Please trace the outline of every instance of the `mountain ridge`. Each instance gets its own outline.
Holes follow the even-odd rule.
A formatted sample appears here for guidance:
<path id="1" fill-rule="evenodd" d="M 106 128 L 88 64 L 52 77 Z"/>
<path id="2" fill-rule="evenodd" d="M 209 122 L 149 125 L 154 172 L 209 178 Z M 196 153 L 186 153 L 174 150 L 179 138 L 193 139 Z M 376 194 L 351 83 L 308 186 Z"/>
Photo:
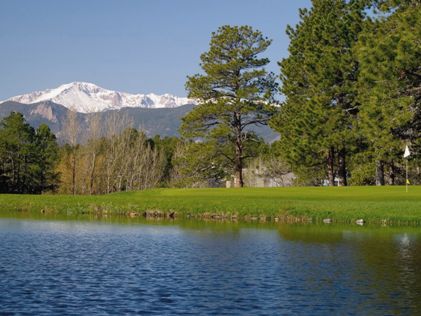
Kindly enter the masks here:
<path id="1" fill-rule="evenodd" d="M 90 119 L 98 114 L 103 132 L 101 134 L 105 137 L 108 122 L 114 114 L 118 120 L 130 124 L 126 126 L 118 126 L 118 129 L 123 129 L 129 127 L 133 127 L 144 131 L 150 138 L 156 135 L 167 136 L 179 136 L 178 131 L 179 124 L 182 117 L 194 107 L 188 104 L 173 108 L 132 108 L 128 107 L 115 110 L 110 110 L 94 113 L 76 113 L 77 124 L 80 136 L 77 142 L 82 142 L 86 140 L 83 134 L 88 132 Z M 56 135 L 61 143 L 66 142 L 65 127 L 70 110 L 63 106 L 49 101 L 45 101 L 32 104 L 24 104 L 13 101 L 7 101 L 0 104 L 0 119 L 7 116 L 13 111 L 22 113 L 30 125 L 36 128 L 42 124 L 47 124 Z"/>
<path id="2" fill-rule="evenodd" d="M 178 129 L 181 123 L 181 118 L 187 114 L 196 104 L 194 100 L 175 96 L 168 94 L 160 95 L 152 94 L 133 94 L 105 89 L 89 82 L 72 82 L 53 89 L 42 90 L 13 97 L 0 102 L 0 119 L 8 115 L 13 111 L 22 113 L 30 125 L 37 127 L 41 124 L 47 124 L 56 135 L 60 142 L 67 142 L 64 133 L 68 116 L 70 111 L 76 112 L 76 116 L 81 136 L 78 140 L 83 142 L 85 137 L 88 133 L 91 118 L 95 115 L 99 115 L 102 128 L 106 129 L 109 120 L 113 117 L 125 122 L 130 122 L 130 126 L 142 130 L 150 137 L 157 135 L 166 136 L 179 136 Z M 267 141 L 272 141 L 277 138 L 277 134 L 272 131 L 267 126 L 251 128 Z M 107 131 L 103 130 L 102 136 L 106 135 Z"/>
<path id="3" fill-rule="evenodd" d="M 124 108 L 173 108 L 188 104 L 196 104 L 195 100 L 187 98 L 175 96 L 171 94 L 158 95 L 153 93 L 145 94 L 135 94 L 106 89 L 92 83 L 75 81 L 67 84 L 63 84 L 56 88 L 36 91 L 12 97 L 0 102 L 12 101 L 24 104 L 33 104 L 48 101 L 61 105 L 73 111 L 81 113 L 88 113 L 101 112 L 109 110 L 116 110 Z"/>
<path id="4" fill-rule="evenodd" d="M 89 134 L 89 123 L 91 118 L 98 114 L 102 130 L 102 136 L 107 135 L 107 122 L 115 115 L 123 121 L 126 119 L 131 123 L 127 126 L 120 126 L 121 128 L 132 127 L 143 130 L 149 138 L 158 135 L 163 137 L 170 136 L 179 136 L 178 128 L 181 122 L 181 118 L 193 109 L 194 105 L 190 104 L 186 104 L 178 107 L 170 108 L 150 108 L 128 107 L 115 110 L 110 110 L 94 113 L 76 113 L 76 117 L 80 131 L 78 139 L 78 143 L 86 140 L 84 133 Z M 66 123 L 70 110 L 62 105 L 49 101 L 45 101 L 32 104 L 24 104 L 13 101 L 7 101 L 0 104 L 0 120 L 8 115 L 12 112 L 18 112 L 22 113 L 29 124 L 35 128 L 42 124 L 47 124 L 57 137 L 60 143 L 64 143 L 67 141 L 64 132 L 66 128 Z M 252 128 L 255 132 L 269 142 L 278 138 L 278 134 L 274 132 L 267 126 L 260 126 Z"/>

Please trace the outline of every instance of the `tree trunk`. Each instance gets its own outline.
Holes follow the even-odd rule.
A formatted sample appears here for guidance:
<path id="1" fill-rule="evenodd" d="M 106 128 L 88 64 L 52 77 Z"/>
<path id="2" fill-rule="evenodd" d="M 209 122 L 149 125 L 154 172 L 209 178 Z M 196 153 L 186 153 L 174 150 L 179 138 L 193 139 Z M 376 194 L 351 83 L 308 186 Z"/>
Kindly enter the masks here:
<path id="1" fill-rule="evenodd" d="M 340 150 L 338 154 L 338 178 L 339 178 L 338 182 L 338 186 L 347 186 L 347 180 L 346 161 L 346 152 L 344 148 Z"/>
<path id="2" fill-rule="evenodd" d="M 93 194 L 94 178 L 96 163 L 96 154 L 95 151 L 92 155 L 91 167 L 90 174 L 89 192 L 90 196 L 91 195 Z"/>
<path id="3" fill-rule="evenodd" d="M 76 155 L 75 151 L 73 148 L 72 163 L 72 194 L 75 195 L 76 193 L 76 159 L 75 155 Z"/>
<path id="4" fill-rule="evenodd" d="M 110 193 L 110 179 L 109 175 L 107 175 L 106 180 L 106 192 L 107 194 Z"/>
<path id="5" fill-rule="evenodd" d="M 396 168 L 393 162 L 392 162 L 390 166 L 390 183 L 391 185 L 395 185 L 396 181 Z"/>
<path id="6" fill-rule="evenodd" d="M 241 146 L 237 146 L 236 153 L 235 166 L 235 170 L 234 187 L 244 187 L 243 172 L 243 165 L 242 150 Z"/>
<path id="7" fill-rule="evenodd" d="M 242 167 L 236 166 L 234 182 L 234 187 L 243 187 L 244 185 L 243 176 L 243 172 Z"/>
<path id="8" fill-rule="evenodd" d="M 335 185 L 335 181 L 334 162 L 334 150 L 332 146 L 329 151 L 328 158 L 327 157 L 328 171 L 328 176 L 329 186 L 333 186 Z"/>
<path id="9" fill-rule="evenodd" d="M 376 184 L 377 186 L 381 186 L 385 185 L 384 168 L 384 162 L 382 161 L 377 161 L 376 164 Z"/>
<path id="10" fill-rule="evenodd" d="M 9 190 L 13 189 L 12 190 L 13 192 L 17 186 L 17 180 L 16 173 L 15 162 L 13 158 L 14 157 L 11 157 L 11 161 L 12 175 L 12 185 L 13 186 L 9 187 Z"/>
<path id="11" fill-rule="evenodd" d="M 241 115 L 235 112 L 234 117 L 236 127 L 235 158 L 235 172 L 234 187 L 244 187 L 243 172 L 243 142 L 242 137 L 243 137 L 241 125 Z"/>
<path id="12" fill-rule="evenodd" d="M 244 187 L 243 172 L 243 163 L 242 152 L 242 148 L 237 146 L 236 155 L 235 172 L 234 187 Z"/>

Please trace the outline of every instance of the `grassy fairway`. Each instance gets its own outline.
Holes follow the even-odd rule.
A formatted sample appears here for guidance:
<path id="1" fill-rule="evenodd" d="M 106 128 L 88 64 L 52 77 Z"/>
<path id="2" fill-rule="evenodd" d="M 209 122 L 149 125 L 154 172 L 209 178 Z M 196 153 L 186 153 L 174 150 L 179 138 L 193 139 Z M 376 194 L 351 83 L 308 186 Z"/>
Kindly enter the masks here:
<path id="1" fill-rule="evenodd" d="M 275 216 L 319 219 L 330 218 L 342 222 L 352 221 L 359 218 L 363 218 L 369 222 L 378 222 L 385 220 L 396 222 L 402 222 L 421 223 L 421 186 L 411 187 L 407 194 L 404 187 L 392 187 L 336 187 L 332 188 L 318 187 L 225 189 L 158 189 L 134 192 L 121 193 L 99 196 L 37 195 L 0 195 L 0 212 L 19 211 L 55 213 L 70 213 L 74 214 L 86 212 L 124 214 L 132 212 L 142 212 L 147 210 L 174 211 L 180 216 L 188 214 L 195 215 L 211 214 L 228 215 L 236 214 L 240 217 L 245 216 Z"/>

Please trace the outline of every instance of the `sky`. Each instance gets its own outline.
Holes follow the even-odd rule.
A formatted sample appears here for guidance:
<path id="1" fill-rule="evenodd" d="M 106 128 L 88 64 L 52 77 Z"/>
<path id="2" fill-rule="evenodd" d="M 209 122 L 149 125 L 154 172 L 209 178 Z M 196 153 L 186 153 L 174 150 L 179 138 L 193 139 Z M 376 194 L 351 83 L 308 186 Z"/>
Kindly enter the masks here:
<path id="1" fill-rule="evenodd" d="M 184 87 L 186 76 L 200 73 L 200 54 L 208 50 L 211 33 L 223 25 L 249 25 L 259 30 L 274 41 L 264 55 L 272 61 L 267 68 L 279 75 L 278 61 L 287 56 L 289 40 L 285 33 L 286 26 L 298 23 L 298 8 L 311 6 L 309 0 L 106 0 L 0 0 L 0 100 L 24 93 L 51 88 L 74 81 L 91 82 L 108 89 L 134 93 L 169 93 L 185 97 L 187 93 Z"/>

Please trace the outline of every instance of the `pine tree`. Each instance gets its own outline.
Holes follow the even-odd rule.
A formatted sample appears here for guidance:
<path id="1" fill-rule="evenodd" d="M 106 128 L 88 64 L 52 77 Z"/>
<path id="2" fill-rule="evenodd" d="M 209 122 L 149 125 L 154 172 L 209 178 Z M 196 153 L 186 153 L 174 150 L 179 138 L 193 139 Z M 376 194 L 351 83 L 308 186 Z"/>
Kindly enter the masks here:
<path id="1" fill-rule="evenodd" d="M 266 71 L 264 67 L 270 61 L 266 58 L 258 58 L 259 54 L 263 53 L 272 42 L 259 32 L 248 26 L 223 26 L 212 34 L 209 51 L 201 55 L 201 66 L 204 72 L 187 78 L 186 88 L 189 93 L 189 97 L 198 99 L 200 104 L 184 117 L 182 121 L 181 131 L 184 136 L 191 137 L 200 137 L 207 141 L 218 143 L 219 154 L 225 157 L 236 176 L 236 186 L 243 186 L 243 171 L 245 160 L 253 155 L 250 144 L 257 138 L 249 129 L 254 125 L 266 125 L 276 108 L 272 105 L 274 101 L 274 94 L 277 87 L 274 75 Z"/>
<path id="2" fill-rule="evenodd" d="M 53 134 L 48 126 L 42 123 L 36 130 L 36 150 L 38 159 L 39 173 L 39 187 L 37 191 L 41 192 L 48 191 L 54 191 L 58 188 L 59 182 L 59 174 L 55 171 L 59 158 L 59 148 L 57 143 L 56 136 Z"/>
<path id="3" fill-rule="evenodd" d="M 42 125 L 35 131 L 25 120 L 22 114 L 13 112 L 9 116 L 4 118 L 0 123 L 0 192 L 15 193 L 41 193 L 47 190 L 51 190 L 55 189 L 57 185 L 58 177 L 54 170 L 56 162 L 58 158 L 58 146 L 54 135 L 46 125 Z"/>
<path id="4" fill-rule="evenodd" d="M 0 128 L 0 142 L 2 166 L 2 176 L 5 181 L 5 186 L 1 188 L 1 192 L 20 193 L 34 193 L 34 189 L 37 185 L 37 181 L 36 174 L 37 170 L 34 144 L 35 134 L 34 130 L 30 125 L 26 123 L 22 114 L 13 112 L 10 115 L 2 120 Z"/>
<path id="5" fill-rule="evenodd" d="M 358 72 L 358 64 L 353 50 L 364 21 L 364 5 L 358 1 L 330 0 L 313 0 L 311 10 L 300 9 L 300 22 L 295 28 L 288 26 L 287 33 L 290 38 L 289 55 L 279 63 L 281 69 L 282 91 L 286 98 L 279 114 L 272 122 L 272 126 L 281 134 L 280 144 L 288 162 L 292 165 L 294 172 L 303 178 L 307 178 L 312 184 L 328 178 L 330 185 L 334 185 L 336 175 L 339 179 L 339 184 L 347 186 L 347 161 L 356 141 L 353 126 L 359 105 L 356 96 L 356 83 Z"/>
<path id="6" fill-rule="evenodd" d="M 403 150 L 406 144 L 412 144 L 413 157 L 417 157 L 416 153 L 421 151 L 421 16 L 421 5 L 419 1 L 388 1 L 380 1 L 380 17 L 375 16 L 373 21 L 367 24 L 366 30 L 361 34 L 357 50 L 361 71 L 359 78 L 359 95 L 361 106 L 359 117 L 361 129 L 368 144 L 367 159 L 376 166 L 375 171 L 377 185 L 385 185 L 385 172 L 389 174 L 390 183 L 394 185 L 397 175 L 398 167 L 402 160 Z"/>

